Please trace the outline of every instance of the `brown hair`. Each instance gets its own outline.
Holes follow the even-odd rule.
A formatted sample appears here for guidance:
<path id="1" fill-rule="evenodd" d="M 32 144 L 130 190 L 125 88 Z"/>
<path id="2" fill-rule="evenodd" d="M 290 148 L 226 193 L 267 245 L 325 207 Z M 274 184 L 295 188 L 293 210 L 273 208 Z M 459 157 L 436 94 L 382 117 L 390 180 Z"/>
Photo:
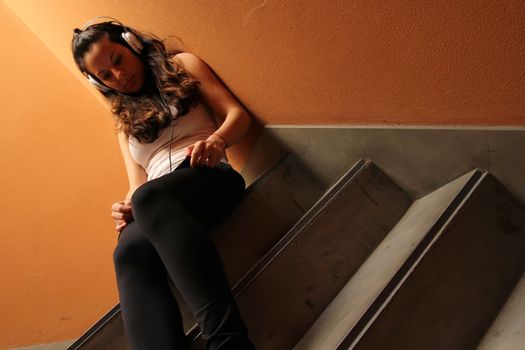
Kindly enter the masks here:
<path id="1" fill-rule="evenodd" d="M 199 89 L 199 82 L 193 78 L 189 72 L 171 62 L 169 58 L 173 55 L 183 51 L 177 50 L 167 50 L 164 41 L 152 35 L 146 35 L 131 28 L 108 22 L 93 25 L 82 31 L 76 29 L 72 41 L 72 51 L 75 62 L 83 73 L 87 74 L 84 62 L 84 56 L 89 50 L 91 45 L 107 35 L 110 41 L 126 46 L 144 62 L 145 72 L 145 83 L 139 92 L 132 94 L 127 94 L 112 90 L 107 92 L 99 91 L 109 100 L 111 104 L 117 130 L 124 132 L 127 136 L 131 135 L 143 143 L 151 143 L 158 137 L 163 129 L 168 126 L 172 118 L 185 115 L 190 108 L 198 104 L 200 98 Z M 144 48 L 140 54 L 136 53 L 122 38 L 121 33 L 125 30 L 133 33 L 142 44 Z M 177 116 L 172 116 L 166 103 L 175 105 L 178 110 Z"/>

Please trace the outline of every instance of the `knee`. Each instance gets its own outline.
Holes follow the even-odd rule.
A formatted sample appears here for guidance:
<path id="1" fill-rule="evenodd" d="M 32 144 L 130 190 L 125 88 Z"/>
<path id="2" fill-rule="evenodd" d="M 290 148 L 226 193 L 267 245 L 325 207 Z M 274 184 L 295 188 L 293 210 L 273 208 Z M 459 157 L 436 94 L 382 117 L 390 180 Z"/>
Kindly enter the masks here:
<path id="1" fill-rule="evenodd" d="M 133 193 L 131 197 L 131 203 L 132 209 L 134 214 L 138 212 L 142 212 L 142 208 L 147 208 L 148 206 L 153 200 L 156 197 L 158 190 L 155 186 L 152 185 L 152 182 L 146 182 L 137 188 Z"/>
<path id="2" fill-rule="evenodd" d="M 143 184 L 135 190 L 131 197 L 131 204 L 134 216 L 136 219 L 137 213 L 139 217 L 146 213 L 147 218 L 148 217 L 153 214 L 165 204 L 171 202 L 179 200 L 179 191 L 167 191 L 161 182 L 153 180 L 154 181 L 149 181 Z"/>
<path id="3" fill-rule="evenodd" d="M 115 267 L 117 271 L 125 268 L 131 266 L 145 266 L 153 257 L 153 252 L 150 250 L 154 249 L 144 242 L 137 240 L 121 240 L 117 245 L 114 250 L 113 255 L 113 262 Z"/>

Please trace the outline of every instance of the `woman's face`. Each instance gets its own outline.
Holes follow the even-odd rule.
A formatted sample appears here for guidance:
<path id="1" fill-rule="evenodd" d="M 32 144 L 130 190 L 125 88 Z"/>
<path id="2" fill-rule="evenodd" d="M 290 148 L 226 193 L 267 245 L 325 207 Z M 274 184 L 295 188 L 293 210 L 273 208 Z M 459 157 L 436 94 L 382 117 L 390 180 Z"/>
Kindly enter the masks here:
<path id="1" fill-rule="evenodd" d="M 140 90 L 144 82 L 144 64 L 131 50 L 124 46 L 110 41 L 106 34 L 98 41 L 92 44 L 89 50 L 84 57 L 84 61 L 86 69 L 91 75 L 96 77 L 107 86 L 122 93 L 134 93 Z"/>

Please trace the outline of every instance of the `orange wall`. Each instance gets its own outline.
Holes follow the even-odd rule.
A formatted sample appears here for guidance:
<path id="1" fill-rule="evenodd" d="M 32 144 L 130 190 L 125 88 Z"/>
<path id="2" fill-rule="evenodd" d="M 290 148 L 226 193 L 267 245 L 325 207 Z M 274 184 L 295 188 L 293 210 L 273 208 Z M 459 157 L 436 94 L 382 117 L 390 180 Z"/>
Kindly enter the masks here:
<path id="1" fill-rule="evenodd" d="M 205 59 L 220 75 L 235 93 L 262 122 L 276 124 L 354 124 L 520 124 L 525 124 L 525 27 L 525 3 L 521 0 L 439 1 L 378 1 L 335 0 L 271 1 L 267 0 L 227 1 L 159 0 L 155 1 L 97 0 L 5 0 L 68 66 L 73 67 L 67 50 L 72 28 L 82 24 L 93 16 L 102 14 L 115 16 L 130 25 L 163 35 L 174 34 L 181 36 L 191 50 Z"/>
<path id="2" fill-rule="evenodd" d="M 0 129 L 0 277 L 0 349 L 75 338 L 118 302 L 112 262 L 112 252 L 117 236 L 110 217 L 110 204 L 124 196 L 126 189 L 125 173 L 115 136 L 111 128 L 111 117 L 102 106 L 11 11 L 4 3 L 0 1 L 0 15 L 2 19 L 0 67 L 0 104 L 1 108 Z"/>
<path id="3" fill-rule="evenodd" d="M 461 2 L 351 1 L 227 1 L 159 0 L 155 1 L 93 0 L 4 0 L 0 5 L 0 14 L 3 20 L 0 36 L 2 47 L 0 79 L 2 117 L 0 123 L 2 146 L 0 152 L 1 176 L 0 267 L 5 287 L 0 290 L 0 349 L 12 346 L 55 341 L 77 337 L 117 301 L 111 257 L 116 238 L 109 215 L 110 203 L 120 199 L 126 191 L 126 178 L 109 115 L 95 90 L 89 87 L 75 70 L 69 51 L 72 29 L 101 14 L 114 16 L 128 24 L 160 35 L 177 34 L 185 41 L 187 49 L 204 58 L 253 114 L 265 124 L 470 124 L 525 125 L 525 44 L 525 6 L 522 0 Z M 240 163 L 246 158 L 249 147 L 241 148 L 235 155 Z M 248 144 L 256 139 L 254 130 Z"/>

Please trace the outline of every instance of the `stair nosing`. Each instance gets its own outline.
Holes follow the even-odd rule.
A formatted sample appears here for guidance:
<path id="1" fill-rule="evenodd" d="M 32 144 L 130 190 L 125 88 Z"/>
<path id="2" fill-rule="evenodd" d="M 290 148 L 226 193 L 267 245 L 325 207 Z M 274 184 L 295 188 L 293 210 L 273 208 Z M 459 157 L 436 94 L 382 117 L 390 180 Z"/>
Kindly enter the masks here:
<path id="1" fill-rule="evenodd" d="M 339 180 L 330 187 L 324 193 L 314 204 L 263 257 L 258 260 L 235 284 L 232 289 L 235 299 L 254 282 L 259 274 L 263 272 L 266 268 L 294 239 L 306 227 L 322 212 L 333 199 L 337 197 L 342 190 L 350 183 L 368 166 L 373 163 L 367 159 L 359 159 L 345 174 L 341 176 Z M 198 325 L 196 323 L 185 335 L 193 340 L 197 339 L 200 333 Z"/>
<path id="2" fill-rule="evenodd" d="M 100 330 L 106 326 L 110 321 L 114 319 L 114 317 L 120 313 L 120 303 L 118 303 L 108 312 L 93 325 L 73 343 L 65 350 L 74 350 L 78 349 L 82 346 L 96 334 Z"/>
<path id="3" fill-rule="evenodd" d="M 370 161 L 361 159 L 346 173 L 317 200 L 314 204 L 287 232 L 263 257 L 259 259 L 241 279 L 236 283 L 232 289 L 236 297 L 244 291 L 253 281 L 294 239 L 306 227 L 324 210 L 327 206 L 366 166 L 370 164 Z"/>
<path id="4" fill-rule="evenodd" d="M 381 291 L 377 295 L 350 331 L 337 346 L 336 350 L 341 350 L 352 349 L 356 346 L 377 317 L 378 317 L 404 283 L 410 276 L 419 263 L 426 255 L 428 251 L 438 239 L 470 197 L 486 176 L 487 172 L 480 169 L 474 169 L 470 178 L 457 193 L 443 212 L 435 222 L 396 272 Z"/>

